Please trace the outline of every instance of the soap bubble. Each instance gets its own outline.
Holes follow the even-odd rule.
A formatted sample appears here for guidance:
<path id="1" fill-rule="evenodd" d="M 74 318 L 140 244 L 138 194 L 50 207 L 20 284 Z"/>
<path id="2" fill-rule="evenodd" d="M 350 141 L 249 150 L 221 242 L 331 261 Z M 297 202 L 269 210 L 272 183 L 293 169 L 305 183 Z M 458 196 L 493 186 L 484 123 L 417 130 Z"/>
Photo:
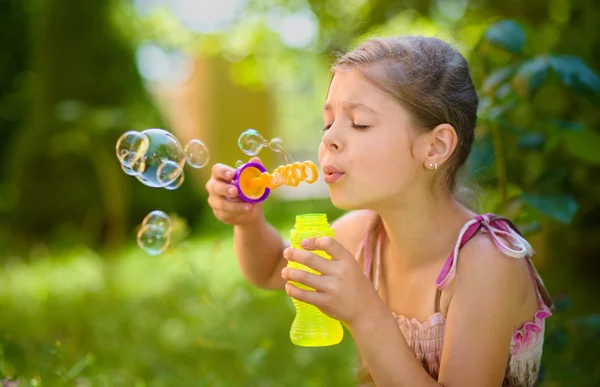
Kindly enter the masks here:
<path id="1" fill-rule="evenodd" d="M 284 141 L 279 138 L 275 137 L 270 140 L 268 145 L 271 150 L 278 153 L 283 153 L 285 159 L 286 165 L 291 159 L 291 155 L 285 150 L 283 142 Z"/>
<path id="2" fill-rule="evenodd" d="M 171 220 L 167 214 L 159 210 L 155 210 L 146 215 L 142 222 L 142 226 L 151 225 L 156 226 L 162 228 L 166 232 L 170 232 L 171 226 Z"/>
<path id="3" fill-rule="evenodd" d="M 183 168 L 177 163 L 173 161 L 169 160 L 165 160 L 157 169 L 157 180 L 161 187 L 166 187 L 178 179 L 178 178 L 183 172 Z"/>
<path id="4" fill-rule="evenodd" d="M 185 162 L 185 158 L 183 150 L 178 140 L 170 133 L 161 129 L 148 129 L 140 132 L 147 137 L 149 144 L 144 156 L 145 162 L 144 172 L 136 176 L 141 182 L 150 187 L 164 187 L 176 180 L 183 169 Z M 159 168 L 161 172 L 159 175 Z"/>
<path id="5" fill-rule="evenodd" d="M 149 147 L 150 143 L 148 138 L 142 133 L 135 131 L 126 131 L 118 140 L 116 146 L 116 153 L 117 157 L 126 170 L 126 171 L 134 172 L 140 168 L 135 169 L 131 168 L 142 159 Z"/>
<path id="6" fill-rule="evenodd" d="M 189 165 L 195 168 L 202 168 L 208 163 L 209 159 L 209 153 L 208 149 L 203 142 L 197 139 L 192 139 L 194 140 L 189 141 L 184 150 L 185 157 Z"/>
<path id="7" fill-rule="evenodd" d="M 131 176 L 135 176 L 140 174 L 144 172 L 146 167 L 146 163 L 144 158 L 140 156 L 131 167 L 128 162 L 122 162 L 121 165 L 122 168 L 125 173 Z M 130 158 L 126 156 L 127 160 L 128 159 Z"/>
<path id="8" fill-rule="evenodd" d="M 164 252 L 168 247 L 170 243 L 170 233 L 166 231 L 161 227 L 152 224 L 148 224 L 141 227 L 137 235 L 137 245 L 150 255 L 158 255 Z"/>
<path id="9" fill-rule="evenodd" d="M 237 160 L 236 164 L 236 168 L 239 168 L 244 165 L 244 162 L 240 160 Z"/>
<path id="10" fill-rule="evenodd" d="M 175 190 L 181 186 L 183 184 L 184 180 L 184 172 L 182 171 L 179 175 L 176 180 L 175 180 L 171 183 L 165 187 L 168 190 Z"/>
<path id="11" fill-rule="evenodd" d="M 253 129 L 248 129 L 240 134 L 238 141 L 238 145 L 242 152 L 250 156 L 255 156 L 261 151 L 263 147 L 268 146 L 268 143 L 259 132 Z"/>

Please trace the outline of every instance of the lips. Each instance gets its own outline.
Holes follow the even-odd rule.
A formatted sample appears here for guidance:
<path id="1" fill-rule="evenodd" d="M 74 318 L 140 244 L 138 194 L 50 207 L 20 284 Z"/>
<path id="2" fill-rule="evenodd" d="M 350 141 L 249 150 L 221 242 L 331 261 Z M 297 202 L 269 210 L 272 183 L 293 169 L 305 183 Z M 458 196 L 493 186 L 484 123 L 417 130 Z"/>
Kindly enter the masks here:
<path id="1" fill-rule="evenodd" d="M 325 165 L 323 169 L 325 182 L 329 184 L 333 183 L 339 180 L 345 173 L 341 171 L 337 168 L 333 166 L 329 165 Z"/>

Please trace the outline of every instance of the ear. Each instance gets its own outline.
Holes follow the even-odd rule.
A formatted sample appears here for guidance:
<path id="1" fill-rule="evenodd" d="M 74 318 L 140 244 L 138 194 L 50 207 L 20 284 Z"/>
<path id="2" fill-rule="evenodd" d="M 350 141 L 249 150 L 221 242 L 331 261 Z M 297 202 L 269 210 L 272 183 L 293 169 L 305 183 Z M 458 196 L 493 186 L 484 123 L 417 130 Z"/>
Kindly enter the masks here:
<path id="1" fill-rule="evenodd" d="M 458 143 L 458 136 L 453 126 L 449 124 L 445 123 L 437 126 L 425 136 L 425 152 L 424 163 L 426 168 L 432 169 L 432 166 L 441 167 L 450 157 L 453 153 Z"/>

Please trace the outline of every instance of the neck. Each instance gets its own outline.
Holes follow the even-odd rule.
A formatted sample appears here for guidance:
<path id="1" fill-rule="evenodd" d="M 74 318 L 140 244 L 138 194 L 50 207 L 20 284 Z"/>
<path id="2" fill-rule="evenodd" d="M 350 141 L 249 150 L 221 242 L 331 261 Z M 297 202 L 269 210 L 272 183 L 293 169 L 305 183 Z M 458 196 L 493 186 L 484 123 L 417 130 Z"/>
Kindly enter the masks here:
<path id="1" fill-rule="evenodd" d="M 382 219 L 389 242 L 389 247 L 391 255 L 390 265 L 398 269 L 412 268 L 437 263 L 448 256 L 455 244 L 462 226 L 476 214 L 465 207 L 449 194 L 438 197 L 422 193 L 414 196 L 409 201 L 405 200 L 401 203 L 395 203 L 377 210 Z"/>

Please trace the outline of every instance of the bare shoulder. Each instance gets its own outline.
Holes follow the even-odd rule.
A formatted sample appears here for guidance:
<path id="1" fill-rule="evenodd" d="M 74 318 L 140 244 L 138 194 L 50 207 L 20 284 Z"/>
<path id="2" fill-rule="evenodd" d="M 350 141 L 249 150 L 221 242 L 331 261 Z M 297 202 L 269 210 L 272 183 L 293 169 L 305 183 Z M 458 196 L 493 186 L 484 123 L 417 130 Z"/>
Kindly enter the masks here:
<path id="1" fill-rule="evenodd" d="M 489 234 L 478 233 L 460 250 L 457 265 L 457 271 L 455 292 L 468 292 L 471 297 L 478 297 L 497 305 L 501 304 L 510 305 L 515 308 L 515 323 L 518 322 L 520 313 L 518 312 L 531 294 L 532 283 L 527 261 L 523 258 L 514 258 L 504 254 L 495 244 Z"/>
<path id="2" fill-rule="evenodd" d="M 373 221 L 375 220 L 377 215 L 374 211 L 368 210 L 358 210 L 349 212 L 335 220 L 332 224 L 335 234 L 335 239 L 350 252 L 354 253 L 358 247 L 359 243 L 366 234 Z"/>

